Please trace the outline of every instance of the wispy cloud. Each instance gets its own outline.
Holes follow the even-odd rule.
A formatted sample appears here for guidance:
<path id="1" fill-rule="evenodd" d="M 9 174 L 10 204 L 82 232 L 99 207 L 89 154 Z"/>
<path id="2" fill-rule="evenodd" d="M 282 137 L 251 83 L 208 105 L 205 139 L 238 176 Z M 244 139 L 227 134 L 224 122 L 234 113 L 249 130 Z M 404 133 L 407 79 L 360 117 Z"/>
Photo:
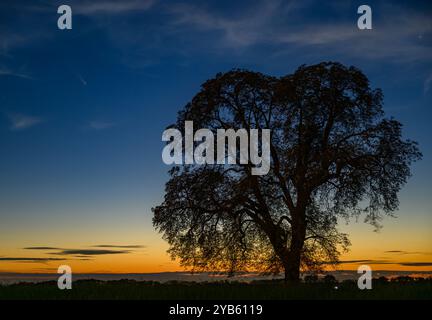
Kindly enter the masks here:
<path id="1" fill-rule="evenodd" d="M 361 260 L 342 260 L 337 263 L 340 264 L 358 264 L 360 263 L 370 265 L 390 265 L 409 266 L 432 266 L 432 262 L 423 262 L 419 261 L 409 262 L 390 260 L 381 260 L 367 259 Z M 404 254 L 404 252 L 402 251 L 396 250 L 386 251 L 389 253 L 399 253 Z"/>
<path id="2" fill-rule="evenodd" d="M 388 250 L 390 251 L 386 251 L 383 253 L 389 254 L 402 255 L 419 254 L 429 255 L 432 254 L 431 252 L 425 252 L 413 251 L 395 250 Z"/>
<path id="3" fill-rule="evenodd" d="M 432 83 L 432 72 L 424 81 L 423 93 L 425 94 L 428 93 L 431 87 Z"/>
<path id="4" fill-rule="evenodd" d="M 94 120 L 89 122 L 87 127 L 90 129 L 95 130 L 102 130 L 111 128 L 115 126 L 115 124 L 114 122 L 106 121 Z"/>
<path id="5" fill-rule="evenodd" d="M 321 55 L 325 52 L 336 54 L 342 54 L 369 59 L 392 59 L 396 61 L 415 61 L 419 59 L 432 59 L 432 50 L 428 39 L 432 31 L 432 24 L 429 16 L 420 12 L 413 12 L 397 6 L 385 6 L 386 16 L 380 20 L 380 25 L 371 30 L 366 31 L 358 30 L 355 19 L 349 21 L 339 19 L 335 22 L 311 21 L 300 21 L 296 18 L 303 14 L 302 10 L 309 5 L 317 6 L 319 4 L 305 2 L 304 4 L 294 1 L 288 3 L 274 1 L 272 2 L 263 2 L 249 10 L 245 10 L 236 15 L 221 13 L 215 10 L 205 8 L 201 5 L 174 5 L 168 9 L 174 17 L 172 23 L 177 27 L 176 32 L 183 27 L 185 32 L 193 33 L 215 31 L 210 39 L 215 47 L 224 47 L 243 48 L 258 45 L 279 45 L 276 54 L 282 55 L 289 53 L 297 48 L 314 47 L 320 50 L 314 51 Z M 340 14 L 339 8 L 335 7 L 335 14 Z"/>
<path id="6" fill-rule="evenodd" d="M 63 250 L 60 248 L 55 247 L 41 246 L 36 246 L 32 247 L 28 247 L 22 248 L 25 250 Z"/>
<path id="7" fill-rule="evenodd" d="M 369 59 L 391 59 L 395 61 L 401 61 L 432 60 L 432 48 L 425 37 L 419 37 L 420 34 L 430 34 L 432 31 L 432 24 L 428 16 L 418 12 L 411 12 L 405 11 L 401 8 L 386 8 L 388 19 L 384 18 L 380 21 L 380 25 L 371 30 L 364 31 L 358 30 L 354 23 L 341 21 L 333 24 L 313 23 L 309 23 L 301 28 L 293 26 L 289 29 L 274 35 L 273 40 L 282 43 L 302 46 L 317 47 L 330 53 L 337 54 L 344 54 Z"/>
<path id="8" fill-rule="evenodd" d="M 405 266 L 432 266 L 432 262 L 402 262 L 404 263 L 400 263 L 400 265 Z"/>
<path id="9" fill-rule="evenodd" d="M 340 264 L 354 264 L 359 263 L 372 264 L 370 265 L 377 264 L 392 264 L 396 263 L 389 260 L 380 260 L 366 259 L 364 260 L 344 260 L 337 262 Z"/>
<path id="10" fill-rule="evenodd" d="M 46 246 L 38 246 L 26 247 L 22 249 L 29 250 L 35 250 L 44 251 L 49 254 L 54 255 L 59 255 L 72 256 L 80 258 L 86 258 L 90 256 L 107 255 L 120 254 L 124 254 L 131 253 L 135 249 L 143 248 L 145 246 L 139 245 L 120 245 L 103 244 L 99 245 L 95 245 L 89 247 L 92 249 L 87 248 L 79 249 L 71 249 L 54 247 Z"/>
<path id="11" fill-rule="evenodd" d="M 10 129 L 16 131 L 24 130 L 34 126 L 43 122 L 43 119 L 40 117 L 33 116 L 21 114 L 8 114 L 8 118 L 9 118 L 11 124 Z"/>
<path id="12" fill-rule="evenodd" d="M 72 8 L 73 13 L 85 15 L 102 14 L 116 14 L 127 13 L 135 11 L 140 11 L 147 10 L 155 4 L 156 0 L 124 0 L 120 1 L 114 0 L 104 0 L 100 1 L 86 0 L 75 2 L 73 3 Z"/>
<path id="13" fill-rule="evenodd" d="M 100 248 L 117 248 L 132 249 L 145 248 L 145 246 L 141 245 L 109 245 L 104 244 L 100 245 L 96 245 L 91 247 Z"/>
<path id="14" fill-rule="evenodd" d="M 51 254 L 60 255 L 76 255 L 85 256 L 104 255 L 121 254 L 130 253 L 130 251 L 128 250 L 115 250 L 95 249 L 64 249 L 62 250 Z"/>
<path id="15" fill-rule="evenodd" d="M 372 261 L 373 260 L 369 260 L 365 259 L 363 260 L 343 260 L 338 262 L 339 264 L 342 263 L 348 264 L 353 263 L 364 263 Z"/>
<path id="16" fill-rule="evenodd" d="M 17 71 L 14 71 L 8 68 L 3 67 L 1 68 L 0 69 L 0 76 L 11 76 L 26 79 L 33 79 L 31 76 L 25 73 Z"/>
<path id="17" fill-rule="evenodd" d="M 78 80 L 85 86 L 87 86 L 87 82 L 82 75 L 78 73 L 77 76 Z"/>
<path id="18" fill-rule="evenodd" d="M 21 47 L 38 40 L 39 35 L 32 32 L 31 35 L 22 33 L 11 32 L 11 30 L 0 30 L 0 55 L 10 58 L 12 57 L 11 51 L 17 47 Z"/>
<path id="19" fill-rule="evenodd" d="M 64 260 L 66 259 L 58 258 L 44 258 L 26 257 L 0 257 L 0 261 L 20 262 L 28 262 L 41 263 L 45 263 L 51 261 L 59 261 Z"/>
<path id="20" fill-rule="evenodd" d="M 250 10 L 240 16 L 228 17 L 214 13 L 213 11 L 207 10 L 197 5 L 190 5 L 182 4 L 169 6 L 167 10 L 175 17 L 172 22 L 177 28 L 182 26 L 192 28 L 186 31 L 198 32 L 219 31 L 222 37 L 218 43 L 218 45 L 222 44 L 229 47 L 243 47 L 252 45 L 263 41 L 268 31 L 271 18 L 281 9 L 279 1 L 267 1 L 261 3 L 258 8 L 253 8 L 256 10 Z"/>

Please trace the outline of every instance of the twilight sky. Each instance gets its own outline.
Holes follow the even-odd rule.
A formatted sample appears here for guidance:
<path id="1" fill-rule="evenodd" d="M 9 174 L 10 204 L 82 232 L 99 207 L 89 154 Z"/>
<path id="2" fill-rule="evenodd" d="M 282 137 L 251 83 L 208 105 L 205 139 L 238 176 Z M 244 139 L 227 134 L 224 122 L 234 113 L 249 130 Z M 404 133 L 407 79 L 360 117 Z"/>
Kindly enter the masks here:
<path id="1" fill-rule="evenodd" d="M 351 235 L 352 251 L 342 256 L 342 269 L 355 269 L 358 264 L 368 263 L 376 270 L 432 270 L 432 124 L 432 4 L 428 1 L 304 1 L 163 1 L 151 0 L 49 1 L 7 1 L 0 2 L 0 272 L 43 272 L 55 270 L 59 264 L 69 263 L 75 272 L 156 272 L 180 270 L 176 262 L 171 261 L 165 252 L 167 245 L 153 229 L 151 208 L 162 200 L 168 167 L 161 161 L 161 132 L 175 120 L 177 112 L 198 92 L 201 83 L 220 72 L 236 68 L 245 68 L 277 76 L 293 73 L 299 65 L 331 60 L 358 67 L 370 78 L 372 86 L 383 88 L 385 113 L 403 122 L 405 137 L 418 141 L 424 158 L 413 166 L 413 176 L 400 194 L 400 208 L 395 217 L 383 220 L 384 228 L 378 232 L 361 221 L 341 222 L 341 229 Z M 371 5 L 373 14 L 373 30 L 357 30 L 357 7 L 362 4 Z M 57 6 L 69 3 L 73 12 L 73 30 L 57 29 Z"/>

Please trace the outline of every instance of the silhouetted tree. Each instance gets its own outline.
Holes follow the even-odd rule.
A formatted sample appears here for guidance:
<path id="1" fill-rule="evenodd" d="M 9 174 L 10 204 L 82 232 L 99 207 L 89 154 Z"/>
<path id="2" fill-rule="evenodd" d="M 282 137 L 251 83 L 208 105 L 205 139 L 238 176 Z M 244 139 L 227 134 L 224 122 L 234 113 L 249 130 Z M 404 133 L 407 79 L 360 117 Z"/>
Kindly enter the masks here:
<path id="1" fill-rule="evenodd" d="M 310 275 L 305 275 L 303 280 L 304 280 L 305 283 L 313 284 L 318 282 L 318 275 L 316 274 L 308 274 Z"/>
<path id="2" fill-rule="evenodd" d="M 380 276 L 380 277 L 376 279 L 374 277 L 373 281 L 378 284 L 386 284 L 390 281 L 389 280 L 388 278 L 384 276 Z"/>
<path id="3" fill-rule="evenodd" d="M 334 278 L 336 277 L 330 274 L 326 274 L 323 279 L 323 282 L 327 284 L 334 284 L 338 282 L 336 278 Z"/>
<path id="4" fill-rule="evenodd" d="M 176 166 L 171 169 L 163 203 L 153 209 L 154 214 L 153 223 L 170 245 L 169 251 L 173 258 L 178 257 L 182 265 L 197 270 L 223 270 L 233 272 L 241 270 L 284 271 L 286 281 L 298 281 L 300 269 L 317 270 L 325 263 L 337 262 L 340 251 L 350 245 L 347 236 L 336 231 L 337 219 L 365 213 L 367 222 L 377 226 L 383 214 L 389 214 L 398 207 L 397 193 L 410 175 L 410 164 L 421 157 L 416 143 L 401 138 L 401 125 L 397 120 L 384 118 L 382 106 L 383 96 L 380 89 L 371 89 L 367 77 L 357 68 L 328 62 L 310 66 L 301 66 L 294 74 L 277 78 L 250 71 L 236 70 L 221 74 L 203 84 L 201 90 L 179 114 L 175 127 L 184 132 L 185 120 L 194 120 L 194 128 L 207 128 L 215 132 L 219 128 L 271 129 L 271 170 L 266 176 L 251 175 L 251 164 L 225 165 L 194 165 Z"/>

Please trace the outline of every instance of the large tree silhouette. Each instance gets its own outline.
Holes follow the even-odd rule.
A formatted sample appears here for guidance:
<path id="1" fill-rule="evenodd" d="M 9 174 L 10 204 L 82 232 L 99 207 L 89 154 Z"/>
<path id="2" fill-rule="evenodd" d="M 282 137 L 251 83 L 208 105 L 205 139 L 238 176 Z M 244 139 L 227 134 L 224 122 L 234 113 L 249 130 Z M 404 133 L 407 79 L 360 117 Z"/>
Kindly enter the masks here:
<path id="1" fill-rule="evenodd" d="M 170 245 L 169 251 L 173 258 L 179 258 L 182 265 L 197 270 L 214 270 L 234 272 L 242 270 L 254 270 L 276 272 L 284 271 L 286 281 L 299 281 L 300 269 L 317 269 L 326 263 L 336 263 L 340 252 L 350 245 L 347 236 L 337 231 L 337 219 L 364 214 L 368 223 L 378 226 L 383 215 L 392 213 L 398 206 L 397 194 L 410 175 L 410 164 L 421 157 L 416 143 L 402 138 L 401 125 L 397 120 L 384 118 L 382 106 L 383 96 L 380 89 L 372 89 L 366 76 L 357 68 L 344 66 L 338 63 L 328 62 L 310 66 L 301 66 L 294 74 L 278 78 L 250 71 L 236 70 L 221 74 L 203 84 L 201 90 L 179 114 L 175 127 L 183 131 L 185 120 L 193 120 L 195 128 L 208 128 L 215 132 L 219 128 L 271 129 L 271 170 L 266 176 L 251 175 L 251 164 L 225 165 L 194 165 L 176 166 L 171 169 L 163 203 L 153 209 L 154 214 L 153 223 Z"/>

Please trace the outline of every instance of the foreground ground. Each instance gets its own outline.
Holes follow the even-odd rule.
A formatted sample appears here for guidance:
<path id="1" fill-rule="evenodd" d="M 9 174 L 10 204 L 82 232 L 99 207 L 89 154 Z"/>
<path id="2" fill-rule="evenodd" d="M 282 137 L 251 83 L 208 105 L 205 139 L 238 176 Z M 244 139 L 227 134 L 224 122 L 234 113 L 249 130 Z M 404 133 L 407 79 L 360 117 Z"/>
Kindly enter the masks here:
<path id="1" fill-rule="evenodd" d="M 52 281 L 40 283 L 22 283 L 4 286 L 0 286 L 0 300 L 11 299 L 140 299 L 148 300 L 185 299 L 225 299 L 229 300 L 242 299 L 255 299 L 259 300 L 274 299 L 415 299 L 432 299 L 432 279 L 412 279 L 402 278 L 397 280 L 389 281 L 385 279 L 374 280 L 372 290 L 359 290 L 355 281 L 346 281 L 339 283 L 334 281 L 303 283 L 293 286 L 286 285 L 279 281 L 256 281 L 251 283 L 229 282 L 225 281 L 204 283 L 190 282 L 170 282 L 162 284 L 157 282 L 141 282 L 130 280 L 109 281 L 81 280 L 74 282 L 72 290 L 58 290 L 56 282 Z"/>
<path id="2" fill-rule="evenodd" d="M 142 282 L 127 280 L 111 281 L 81 280 L 74 282 L 72 290 L 58 290 L 56 282 L 52 281 L 40 283 L 22 283 L 4 286 L 0 286 L 0 300 L 11 299 L 142 299 L 146 300 L 187 299 L 225 299 L 229 300 L 242 299 L 256 299 L 260 300 L 273 299 L 432 299 L 432 279 L 400 279 L 395 281 L 380 280 L 373 281 L 373 288 L 369 290 L 359 290 L 355 281 L 346 281 L 339 283 L 331 281 L 325 282 L 302 283 L 295 286 L 288 286 L 278 281 L 261 281 L 249 283 L 227 282 L 198 283 L 194 282 L 171 282 L 162 284 L 157 282 Z"/>

